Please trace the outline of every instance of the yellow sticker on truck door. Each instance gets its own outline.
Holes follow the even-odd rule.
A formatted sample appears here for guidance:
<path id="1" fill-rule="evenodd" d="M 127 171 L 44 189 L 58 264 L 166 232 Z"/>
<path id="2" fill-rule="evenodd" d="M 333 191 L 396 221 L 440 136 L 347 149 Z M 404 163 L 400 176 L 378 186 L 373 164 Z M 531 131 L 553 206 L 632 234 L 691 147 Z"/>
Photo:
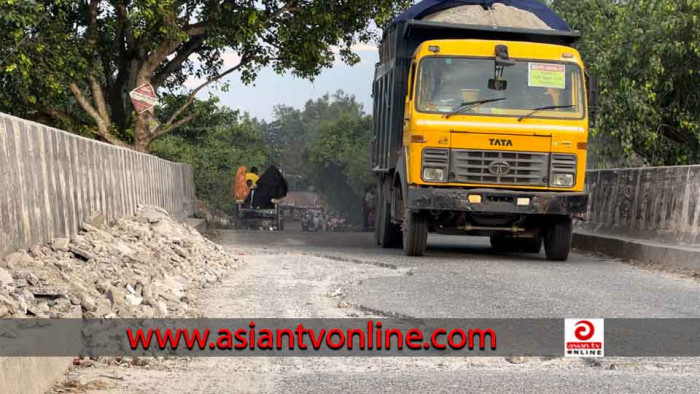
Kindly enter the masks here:
<path id="1" fill-rule="evenodd" d="M 566 72 L 565 65 L 540 63 L 529 63 L 528 72 L 528 86 L 535 87 L 565 89 L 566 85 Z"/>

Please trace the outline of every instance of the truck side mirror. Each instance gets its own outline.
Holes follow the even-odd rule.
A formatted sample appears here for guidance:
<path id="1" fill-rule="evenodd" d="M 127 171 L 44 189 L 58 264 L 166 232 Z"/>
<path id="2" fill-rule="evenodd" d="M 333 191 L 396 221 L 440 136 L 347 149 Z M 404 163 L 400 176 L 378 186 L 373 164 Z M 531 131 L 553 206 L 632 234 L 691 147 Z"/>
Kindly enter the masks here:
<path id="1" fill-rule="evenodd" d="M 596 124 L 597 115 L 598 97 L 598 85 L 597 78 L 586 71 L 585 75 L 587 87 L 587 100 L 589 115 L 589 127 L 593 128 Z"/>

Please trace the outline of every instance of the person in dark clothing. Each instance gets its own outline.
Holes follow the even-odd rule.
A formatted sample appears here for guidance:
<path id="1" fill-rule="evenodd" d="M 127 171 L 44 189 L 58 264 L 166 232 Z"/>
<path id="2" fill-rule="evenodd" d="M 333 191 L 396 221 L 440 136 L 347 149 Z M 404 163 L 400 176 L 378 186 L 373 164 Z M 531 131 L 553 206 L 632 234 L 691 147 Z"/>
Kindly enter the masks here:
<path id="1" fill-rule="evenodd" d="M 270 166 L 260 177 L 257 182 L 257 186 L 253 195 L 252 207 L 265 209 L 274 208 L 273 199 L 280 199 L 286 196 L 288 191 L 288 184 L 278 168 L 274 166 Z"/>

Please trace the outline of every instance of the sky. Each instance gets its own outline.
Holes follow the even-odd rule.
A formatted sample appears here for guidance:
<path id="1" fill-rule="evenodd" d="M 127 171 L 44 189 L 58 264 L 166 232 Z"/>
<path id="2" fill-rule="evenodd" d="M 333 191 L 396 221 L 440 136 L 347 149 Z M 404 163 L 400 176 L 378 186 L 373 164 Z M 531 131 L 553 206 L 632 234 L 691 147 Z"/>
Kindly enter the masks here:
<path id="1" fill-rule="evenodd" d="M 269 121 L 273 119 L 273 109 L 278 103 L 299 108 L 303 106 L 306 102 L 320 97 L 327 93 L 333 93 L 340 89 L 346 93 L 354 95 L 359 103 L 363 104 L 365 112 L 370 112 L 372 107 L 371 90 L 375 64 L 378 60 L 377 48 L 369 45 L 359 45 L 352 48 L 360 56 L 361 61 L 353 66 L 349 66 L 339 61 L 330 69 L 326 69 L 312 82 L 294 77 L 290 74 L 279 75 L 269 68 L 261 70 L 255 83 L 247 86 L 241 83 L 238 75 L 234 74 L 226 80 L 230 83 L 228 92 L 224 92 L 216 88 L 210 88 L 208 92 L 219 96 L 221 104 L 237 110 L 249 112 L 252 116 Z M 186 85 L 194 88 L 197 84 L 198 80 L 190 80 Z M 232 55 L 230 59 L 225 59 L 225 63 L 237 62 L 237 58 Z M 201 92 L 197 97 L 202 98 L 207 97 L 207 92 Z"/>

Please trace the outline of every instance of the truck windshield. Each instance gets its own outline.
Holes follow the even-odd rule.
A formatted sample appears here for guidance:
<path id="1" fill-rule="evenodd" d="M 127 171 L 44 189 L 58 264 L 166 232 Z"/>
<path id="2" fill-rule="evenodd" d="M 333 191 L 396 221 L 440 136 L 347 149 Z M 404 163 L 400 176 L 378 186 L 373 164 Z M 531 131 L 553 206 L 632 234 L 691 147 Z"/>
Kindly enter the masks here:
<path id="1" fill-rule="evenodd" d="M 504 90 L 494 90 L 489 88 L 489 80 L 494 78 L 494 58 L 473 58 L 432 56 L 421 61 L 417 84 L 417 100 L 416 107 L 418 111 L 448 114 L 452 113 L 464 103 L 497 98 L 506 98 L 502 100 L 494 100 L 459 112 L 459 115 L 485 115 L 523 117 L 529 114 L 528 118 L 557 118 L 582 119 L 584 112 L 583 85 L 580 68 L 573 64 L 548 61 L 535 61 L 517 60 L 515 66 L 505 67 L 502 77 L 507 83 Z"/>

